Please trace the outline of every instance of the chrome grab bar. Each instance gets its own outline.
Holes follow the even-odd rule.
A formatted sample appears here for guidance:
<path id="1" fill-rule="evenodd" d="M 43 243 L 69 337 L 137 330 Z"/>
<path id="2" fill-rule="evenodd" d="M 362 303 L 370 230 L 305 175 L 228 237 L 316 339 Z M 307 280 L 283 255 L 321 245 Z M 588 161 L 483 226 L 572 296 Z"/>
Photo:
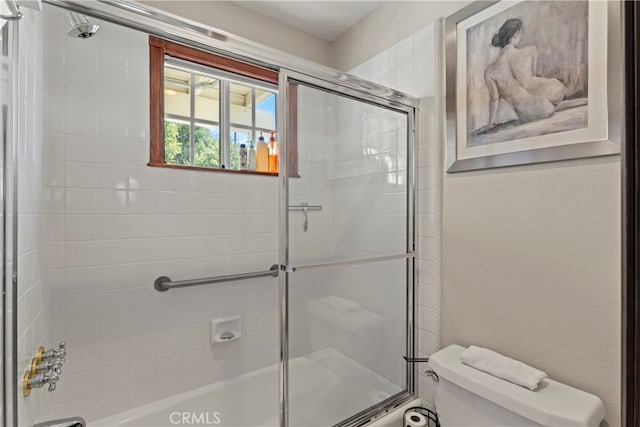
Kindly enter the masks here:
<path id="1" fill-rule="evenodd" d="M 196 286 L 219 283 L 258 278 L 263 277 L 278 277 L 280 268 L 278 264 L 273 264 L 269 270 L 248 273 L 236 274 L 188 280 L 176 281 L 172 281 L 168 276 L 159 276 L 154 282 L 154 289 L 160 292 L 164 292 L 170 289 Z"/>

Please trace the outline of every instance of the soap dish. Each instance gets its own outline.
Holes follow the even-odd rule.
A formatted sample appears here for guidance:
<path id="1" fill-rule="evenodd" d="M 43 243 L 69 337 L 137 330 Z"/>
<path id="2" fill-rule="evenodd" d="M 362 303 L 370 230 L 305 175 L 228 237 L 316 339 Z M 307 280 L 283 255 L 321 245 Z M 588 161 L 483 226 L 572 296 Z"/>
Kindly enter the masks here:
<path id="1" fill-rule="evenodd" d="M 231 317 L 211 320 L 211 342 L 212 344 L 232 341 L 242 337 L 241 317 L 240 315 Z"/>

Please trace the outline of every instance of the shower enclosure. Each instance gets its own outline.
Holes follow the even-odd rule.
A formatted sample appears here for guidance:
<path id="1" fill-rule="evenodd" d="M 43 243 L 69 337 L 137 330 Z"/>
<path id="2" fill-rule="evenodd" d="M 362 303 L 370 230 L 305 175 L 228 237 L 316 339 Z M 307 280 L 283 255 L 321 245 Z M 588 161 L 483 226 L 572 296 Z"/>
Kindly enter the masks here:
<path id="1" fill-rule="evenodd" d="M 3 21 L 2 97 L 6 126 L 2 168 L 4 298 L 3 303 L 3 426 L 28 426 L 55 418 L 84 417 L 90 426 L 156 426 L 181 424 L 243 426 L 358 426 L 411 399 L 416 394 L 414 359 L 414 228 L 415 206 L 414 148 L 417 100 L 397 92 L 138 4 L 122 1 L 96 2 L 46 1 L 41 10 L 22 9 L 23 18 Z M 278 72 L 276 117 L 280 151 L 278 176 L 189 168 L 149 167 L 150 106 L 149 40 L 151 35 Z M 55 348 L 65 342 L 66 359 L 55 358 L 55 368 L 37 370 L 42 385 L 29 375 L 38 347 Z M 186 84 L 194 109 L 207 92 Z M 223 75 L 218 69 L 197 69 L 210 82 Z M 245 99 L 243 108 L 255 108 L 256 95 Z M 30 390 L 23 390 L 23 377 L 32 381 Z M 165 90 L 166 100 L 177 92 Z"/>

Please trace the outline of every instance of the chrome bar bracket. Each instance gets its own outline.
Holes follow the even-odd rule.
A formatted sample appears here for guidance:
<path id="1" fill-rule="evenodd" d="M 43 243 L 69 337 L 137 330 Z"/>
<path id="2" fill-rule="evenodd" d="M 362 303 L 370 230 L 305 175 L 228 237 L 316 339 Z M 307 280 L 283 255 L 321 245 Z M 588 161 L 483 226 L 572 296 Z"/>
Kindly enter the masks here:
<path id="1" fill-rule="evenodd" d="M 290 266 L 288 266 L 282 265 L 281 268 L 282 271 L 288 273 L 292 273 L 296 272 L 296 267 Z"/>
<path id="2" fill-rule="evenodd" d="M 9 21 L 13 21 L 20 20 L 23 16 L 22 12 L 18 11 L 15 15 L 0 15 L 0 19 L 8 20 Z"/>
<path id="3" fill-rule="evenodd" d="M 3 19 L 10 21 L 14 21 L 19 20 L 23 17 L 23 13 L 20 11 L 18 6 L 15 0 L 7 0 L 6 3 L 10 10 L 11 10 L 11 14 L 8 15 L 4 14 L 0 15 L 0 18 Z"/>
<path id="4" fill-rule="evenodd" d="M 164 292 L 169 290 L 169 288 L 165 286 L 171 283 L 171 278 L 167 276 L 159 276 L 154 282 L 154 289 L 160 292 Z"/>

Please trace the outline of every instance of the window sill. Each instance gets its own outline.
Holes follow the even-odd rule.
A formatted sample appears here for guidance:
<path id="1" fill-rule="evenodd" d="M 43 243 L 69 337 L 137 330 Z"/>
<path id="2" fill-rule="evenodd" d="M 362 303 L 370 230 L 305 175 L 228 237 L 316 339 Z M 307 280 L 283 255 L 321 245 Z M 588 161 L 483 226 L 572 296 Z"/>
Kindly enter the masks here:
<path id="1" fill-rule="evenodd" d="M 146 166 L 154 167 L 158 167 L 174 169 L 190 170 L 208 172 L 228 173 L 235 174 L 248 175 L 271 176 L 276 177 L 280 174 L 276 173 L 266 172 L 262 172 L 247 170 L 236 170 L 220 168 L 213 168 L 201 167 L 185 165 L 176 165 L 163 163 L 159 163 L 149 162 Z M 295 175 L 291 177 L 300 177 Z"/>

